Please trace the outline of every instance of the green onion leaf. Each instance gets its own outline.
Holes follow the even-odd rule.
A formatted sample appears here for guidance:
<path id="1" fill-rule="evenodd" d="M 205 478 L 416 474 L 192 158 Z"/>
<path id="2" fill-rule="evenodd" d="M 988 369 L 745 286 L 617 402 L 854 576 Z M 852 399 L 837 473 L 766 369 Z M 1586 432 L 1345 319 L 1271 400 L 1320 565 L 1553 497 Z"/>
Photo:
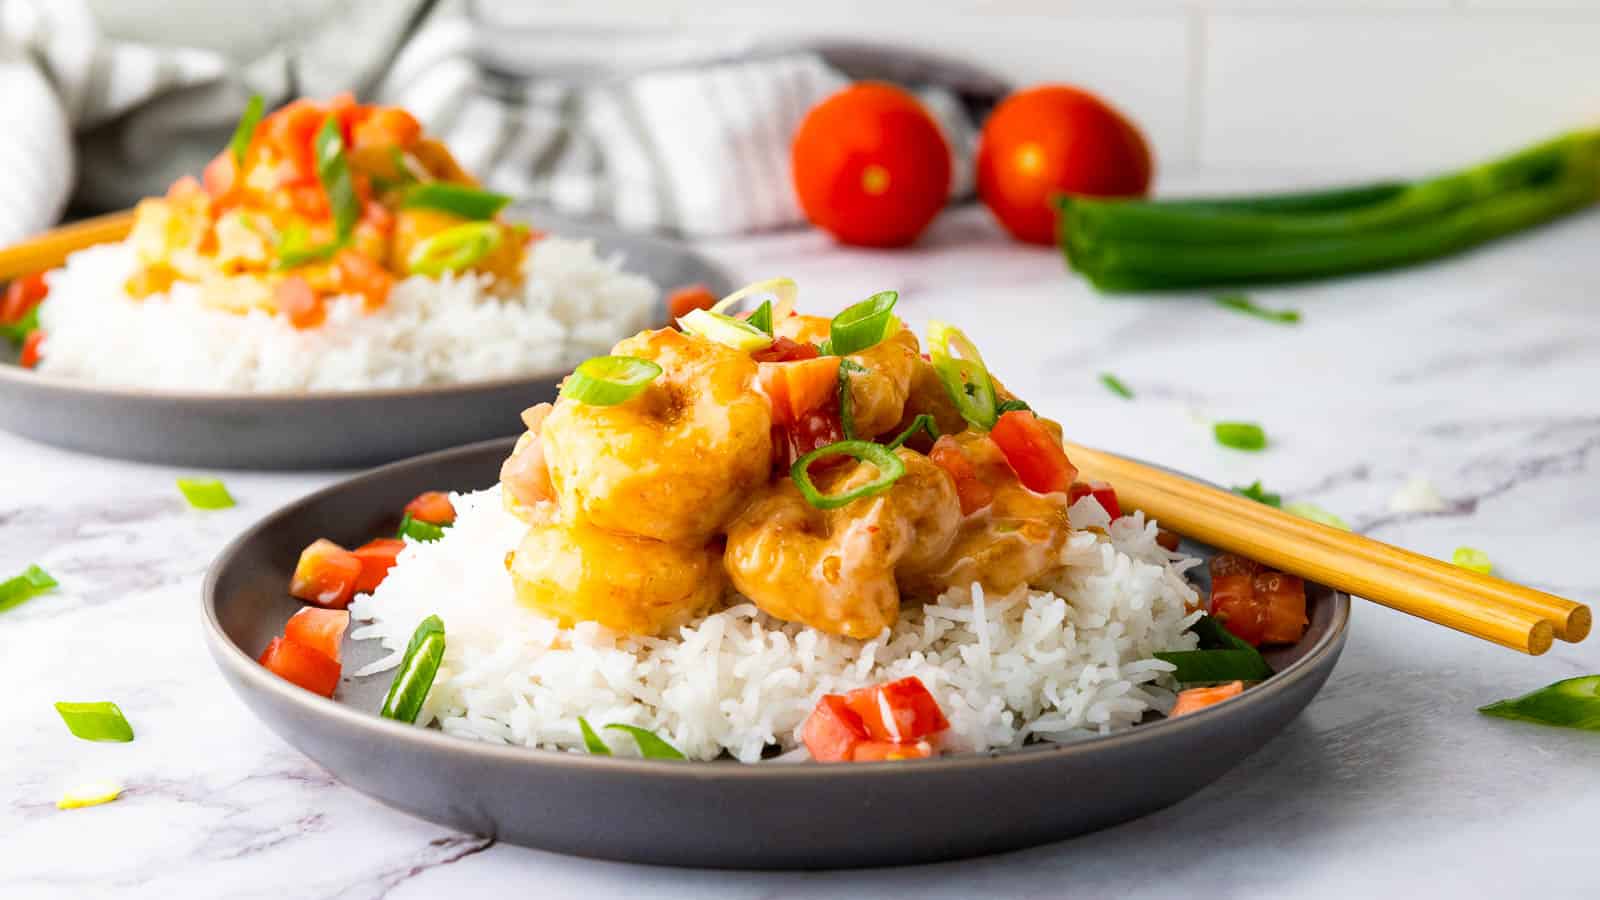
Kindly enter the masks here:
<path id="1" fill-rule="evenodd" d="M 1273 310 L 1256 305 L 1249 297 L 1243 294 L 1227 294 L 1215 298 L 1215 302 L 1220 306 L 1280 324 L 1298 324 L 1301 318 L 1300 312 L 1293 310 Z"/>
<path id="2" fill-rule="evenodd" d="M 23 573 L 0 582 L 0 611 L 8 610 L 58 586 L 58 581 L 36 564 L 30 564 Z"/>
<path id="3" fill-rule="evenodd" d="M 1198 636 L 1201 650 L 1226 649 L 1258 653 L 1255 647 L 1232 633 L 1214 617 L 1210 615 L 1204 615 L 1188 628 Z"/>
<path id="4" fill-rule="evenodd" d="M 748 298 L 757 297 L 777 300 L 774 310 L 776 316 L 792 311 L 798 296 L 798 287 L 795 281 L 789 278 L 776 278 L 750 284 L 724 297 L 711 307 L 709 311 L 721 314 L 729 314 L 739 302 Z"/>
<path id="5" fill-rule="evenodd" d="M 1214 424 L 1214 433 L 1216 441 L 1223 446 L 1246 451 L 1258 451 L 1266 448 L 1267 440 L 1264 430 L 1258 424 L 1245 422 L 1219 422 Z"/>
<path id="6" fill-rule="evenodd" d="M 468 220 L 487 220 L 492 218 L 512 200 L 510 196 L 484 190 L 471 186 L 439 181 L 432 181 L 414 185 L 407 191 L 401 203 L 402 208 L 424 208 L 444 211 Z"/>
<path id="7" fill-rule="evenodd" d="M 281 269 L 292 268 L 324 260 L 332 256 L 342 245 L 342 241 L 334 240 L 315 245 L 309 244 L 309 233 L 303 224 L 295 223 L 286 227 L 278 240 L 274 268 Z"/>
<path id="8" fill-rule="evenodd" d="M 381 716 L 410 724 L 415 723 L 436 676 L 445 651 L 445 627 L 438 616 L 430 615 L 419 624 L 412 637 L 380 712 Z"/>
<path id="9" fill-rule="evenodd" d="M 774 333 L 773 320 L 773 308 L 770 300 L 764 300 L 760 306 L 745 320 L 748 324 L 760 330 L 771 337 Z"/>
<path id="10" fill-rule="evenodd" d="M 0 334 L 18 344 L 25 342 L 30 333 L 39 328 L 38 312 L 43 303 L 33 305 L 17 322 L 7 325 L 0 325 Z"/>
<path id="11" fill-rule="evenodd" d="M 444 527 L 416 519 L 410 514 L 406 512 L 396 533 L 397 538 L 409 538 L 421 542 L 430 542 L 440 540 L 444 535 Z"/>
<path id="12" fill-rule="evenodd" d="M 1307 502 L 1295 502 L 1282 507 L 1284 511 L 1296 516 L 1345 531 L 1351 531 L 1350 526 L 1342 519 L 1336 515 L 1314 504 Z"/>
<path id="13" fill-rule="evenodd" d="M 195 508 L 211 510 L 231 507 L 237 505 L 231 496 L 223 482 L 217 479 L 193 479 L 179 478 L 176 483 L 181 492 L 190 505 Z"/>
<path id="14" fill-rule="evenodd" d="M 853 401 L 850 389 L 850 371 L 866 372 L 864 367 L 844 357 L 840 358 L 837 374 L 837 400 L 840 412 L 842 433 L 846 440 L 856 440 L 853 411 Z"/>
<path id="15" fill-rule="evenodd" d="M 502 229 L 494 222 L 470 222 L 451 227 L 428 237 L 413 248 L 407 260 L 408 272 L 435 278 L 447 272 L 455 273 L 468 269 L 492 253 L 502 242 Z"/>
<path id="16" fill-rule="evenodd" d="M 341 129 L 335 117 L 330 116 L 318 131 L 314 141 L 314 148 L 318 177 L 324 189 L 334 221 L 337 240 L 342 244 L 348 239 L 360 215 L 360 205 L 355 193 L 353 182 L 344 150 L 344 141 Z"/>
<path id="17" fill-rule="evenodd" d="M 118 706 L 110 702 L 73 703 L 67 702 L 56 702 L 55 708 L 73 735 L 84 740 L 103 742 L 131 742 L 134 738 L 134 732 Z"/>
<path id="18" fill-rule="evenodd" d="M 902 446 L 919 431 L 924 431 L 932 441 L 937 441 L 940 435 L 937 425 L 932 415 L 924 413 L 916 416 L 904 431 L 886 445 L 887 449 L 893 450 Z"/>
<path id="19" fill-rule="evenodd" d="M 1252 648 L 1248 650 L 1232 649 L 1216 649 L 1153 653 L 1154 657 L 1174 665 L 1177 669 L 1171 674 L 1180 684 L 1217 683 L 1236 681 L 1262 681 L 1274 674 L 1260 653 Z"/>
<path id="20" fill-rule="evenodd" d="M 1499 701 L 1479 708 L 1479 712 L 1491 716 L 1563 727 L 1600 731 L 1600 675 L 1589 675 L 1566 679 L 1517 698 Z"/>
<path id="21" fill-rule="evenodd" d="M 1487 575 L 1492 572 L 1493 566 L 1487 554 L 1481 550 L 1466 546 L 1455 548 L 1452 557 L 1452 561 L 1454 565 L 1482 574 Z"/>
<path id="22" fill-rule="evenodd" d="M 1009 411 L 1031 411 L 1031 406 L 1024 401 L 1014 398 L 999 403 L 996 408 L 997 417 Z"/>
<path id="23" fill-rule="evenodd" d="M 845 309 L 831 320 L 828 342 L 831 355 L 845 356 L 868 349 L 886 339 L 898 325 L 898 321 L 892 314 L 899 295 L 894 291 L 883 291 Z"/>
<path id="24" fill-rule="evenodd" d="M 832 509 L 844 506 L 857 499 L 873 495 L 888 489 L 906 472 L 904 462 L 890 449 L 867 441 L 852 440 L 837 442 L 810 452 L 796 461 L 791 468 L 791 478 L 807 502 L 819 509 Z M 835 456 L 847 456 L 870 463 L 878 469 L 878 475 L 873 480 L 839 494 L 822 494 L 810 479 L 809 466 L 817 460 Z"/>
<path id="25" fill-rule="evenodd" d="M 992 380 L 977 347 L 958 329 L 944 322 L 934 321 L 929 324 L 929 345 L 931 362 L 936 373 L 958 410 L 966 421 L 985 431 L 990 429 L 998 417 L 996 397 Z M 957 357 L 951 353 L 952 343 L 961 356 Z"/>
<path id="26" fill-rule="evenodd" d="M 1276 508 L 1281 508 L 1282 504 L 1281 495 L 1263 490 L 1262 481 L 1258 480 L 1245 487 L 1234 486 L 1231 491 L 1239 495 Z"/>
<path id="27" fill-rule="evenodd" d="M 579 716 L 578 721 L 584 745 L 588 753 L 596 755 L 608 756 L 612 755 L 610 749 L 591 727 L 584 717 Z"/>
<path id="28" fill-rule="evenodd" d="M 740 351 L 753 352 L 769 346 L 775 341 L 772 335 L 744 320 L 702 309 L 695 309 L 677 320 L 680 329 L 687 333 L 693 334 Z"/>
<path id="29" fill-rule="evenodd" d="M 646 759 L 667 759 L 682 760 L 686 757 L 671 744 L 647 730 L 636 726 L 621 724 L 610 724 L 603 727 L 610 730 L 623 731 L 633 736 L 639 748 L 642 757 Z"/>
<path id="30" fill-rule="evenodd" d="M 229 143 L 230 150 L 238 165 L 243 165 L 255 132 L 264 111 L 264 100 L 260 94 L 253 94 L 247 103 Z"/>
<path id="31" fill-rule="evenodd" d="M 610 406 L 626 402 L 641 393 L 651 382 L 662 374 L 662 368 L 653 361 L 631 356 L 602 356 L 589 359 L 580 364 L 562 385 L 559 395 L 592 406 Z"/>
<path id="32" fill-rule="evenodd" d="M 1108 390 L 1125 399 L 1134 399 L 1134 392 L 1123 382 L 1112 373 L 1102 373 L 1098 376 L 1100 381 Z"/>

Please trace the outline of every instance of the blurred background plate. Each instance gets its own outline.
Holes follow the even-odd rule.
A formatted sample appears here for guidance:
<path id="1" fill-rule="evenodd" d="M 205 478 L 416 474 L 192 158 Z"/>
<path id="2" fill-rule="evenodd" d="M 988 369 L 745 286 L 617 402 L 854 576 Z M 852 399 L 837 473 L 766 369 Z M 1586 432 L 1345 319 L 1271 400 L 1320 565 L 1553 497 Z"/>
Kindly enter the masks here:
<path id="1" fill-rule="evenodd" d="M 520 411 L 551 396 L 567 369 L 508 379 L 412 388 L 290 394 L 186 393 L 87 385 L 18 368 L 13 355 L 0 364 L 0 428 L 32 439 L 83 452 L 172 465 L 212 468 L 292 469 L 366 466 L 493 437 L 521 433 Z M 622 253 L 626 270 L 650 277 L 663 292 L 657 319 L 666 322 L 665 295 L 677 286 L 700 282 L 720 296 L 733 288 L 727 276 L 714 263 L 678 243 L 526 209 L 512 209 L 509 218 L 530 220 L 539 228 L 566 237 L 595 239 L 602 254 Z"/>

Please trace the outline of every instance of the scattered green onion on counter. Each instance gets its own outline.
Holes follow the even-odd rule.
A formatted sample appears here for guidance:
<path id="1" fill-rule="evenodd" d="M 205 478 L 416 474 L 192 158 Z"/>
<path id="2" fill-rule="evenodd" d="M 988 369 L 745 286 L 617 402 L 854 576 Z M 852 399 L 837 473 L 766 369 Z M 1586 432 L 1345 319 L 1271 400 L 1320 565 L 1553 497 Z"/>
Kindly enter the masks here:
<path id="1" fill-rule="evenodd" d="M 886 445 L 886 449 L 893 450 L 902 446 L 919 431 L 925 432 L 930 440 L 937 441 L 940 436 L 939 430 L 933 416 L 926 413 L 917 415 L 903 431 Z"/>
<path id="2" fill-rule="evenodd" d="M 1217 443 L 1230 448 L 1246 451 L 1259 451 L 1267 447 L 1267 438 L 1265 432 L 1258 424 L 1246 422 L 1218 422 L 1212 426 Z"/>
<path id="3" fill-rule="evenodd" d="M 1297 502 L 1288 504 L 1283 507 L 1284 511 L 1304 519 L 1346 531 L 1352 530 L 1344 520 L 1335 514 L 1317 505 L 1307 502 Z"/>
<path id="4" fill-rule="evenodd" d="M 1281 495 L 1263 490 L 1262 481 L 1258 480 L 1248 486 L 1242 487 L 1232 487 L 1232 492 L 1239 495 L 1276 508 L 1282 508 Z"/>
<path id="5" fill-rule="evenodd" d="M 1491 573 L 1493 568 L 1491 560 L 1484 551 L 1469 546 L 1463 546 L 1455 549 L 1452 556 L 1452 564 L 1476 572 L 1487 575 Z"/>
<path id="6" fill-rule="evenodd" d="M 410 724 L 416 722 L 439 669 L 445 650 L 445 630 L 441 619 L 436 615 L 430 615 L 419 624 L 410 641 L 380 712 L 383 717 Z"/>
<path id="7" fill-rule="evenodd" d="M 84 740 L 100 742 L 131 742 L 134 738 L 134 732 L 118 706 L 110 702 L 94 702 L 84 703 L 56 702 L 55 708 L 73 735 Z"/>
<path id="8" fill-rule="evenodd" d="M 801 457 L 791 466 L 791 477 L 804 498 L 815 508 L 827 510 L 841 507 L 857 499 L 873 495 L 886 490 L 905 474 L 905 464 L 893 451 L 881 445 L 861 440 L 848 440 L 834 443 L 813 451 Z M 870 463 L 878 469 L 878 475 L 870 481 L 838 494 L 823 494 L 810 479 L 809 466 L 818 460 L 836 456 L 847 456 Z"/>
<path id="9" fill-rule="evenodd" d="M 928 344 L 931 364 L 955 406 L 966 421 L 984 431 L 990 430 L 998 417 L 997 401 L 992 379 L 975 344 L 961 330 L 941 321 L 929 322 Z M 951 347 L 961 355 L 956 357 Z"/>
<path id="10" fill-rule="evenodd" d="M 601 356 L 591 358 L 578 365 L 561 387 L 560 395 L 593 406 L 607 406 L 620 404 L 638 395 L 654 380 L 662 374 L 662 368 L 652 361 L 630 356 Z"/>
<path id="11" fill-rule="evenodd" d="M 775 340 L 771 334 L 745 320 L 703 309 L 695 309 L 676 321 L 683 332 L 696 335 L 736 350 L 751 352 L 770 346 Z"/>
<path id="12" fill-rule="evenodd" d="M 59 586 L 57 580 L 36 564 L 30 564 L 22 573 L 0 582 L 0 611 L 8 610 Z"/>
<path id="13" fill-rule="evenodd" d="M 430 542 L 440 540 L 444 535 L 444 527 L 414 518 L 410 513 L 405 513 L 396 533 L 396 538 L 409 538 L 421 542 Z"/>
<path id="14" fill-rule="evenodd" d="M 664 759 L 681 760 L 685 759 L 684 754 L 669 743 L 648 730 L 630 725 L 615 723 L 604 726 L 605 729 L 625 732 L 633 737 L 639 748 L 641 756 L 646 759 Z"/>
<path id="15" fill-rule="evenodd" d="M 826 354 L 843 356 L 868 349 L 883 341 L 894 332 L 899 322 L 892 313 L 899 297 L 896 291 L 883 291 L 845 309 L 831 320 Z"/>
<path id="16" fill-rule="evenodd" d="M 611 752 L 609 748 L 593 729 L 584 717 L 580 716 L 577 719 L 586 751 L 591 754 L 597 755 L 610 756 Z"/>
<path id="17" fill-rule="evenodd" d="M 1134 399 L 1135 394 L 1127 385 L 1116 376 L 1110 373 L 1100 373 L 1099 380 L 1108 390 L 1124 399 Z"/>
<path id="18" fill-rule="evenodd" d="M 1298 324 L 1301 319 L 1299 311 L 1289 309 L 1275 310 L 1259 306 L 1247 295 L 1235 293 L 1216 297 L 1215 302 L 1220 306 L 1269 321 L 1281 324 Z"/>
<path id="19" fill-rule="evenodd" d="M 330 115 L 316 134 L 313 146 L 318 177 L 324 189 L 334 222 L 337 241 L 341 244 L 348 240 L 361 213 L 360 203 L 356 195 L 352 177 L 344 149 L 343 133 L 336 118 Z"/>
<path id="20" fill-rule="evenodd" d="M 264 100 L 260 94 L 253 94 L 247 103 L 229 143 L 231 153 L 237 165 L 243 165 L 255 132 L 264 112 Z"/>
<path id="21" fill-rule="evenodd" d="M 492 192 L 466 185 L 440 181 L 430 181 L 413 185 L 407 191 L 401 203 L 401 208 L 423 208 L 443 211 L 467 220 L 486 220 L 492 218 L 512 200 L 510 196 Z"/>
<path id="22" fill-rule="evenodd" d="M 94 781 L 75 786 L 66 791 L 57 802 L 57 808 L 63 810 L 82 808 L 105 804 L 117 800 L 123 789 L 121 784 L 110 781 Z"/>
<path id="23" fill-rule="evenodd" d="M 1479 708 L 1478 712 L 1492 716 L 1555 726 L 1600 731 L 1600 675 L 1589 675 L 1566 679 L 1517 698 L 1499 701 Z"/>
<path id="24" fill-rule="evenodd" d="M 179 478 L 176 485 L 192 508 L 213 510 L 231 507 L 237 505 L 223 482 L 217 479 L 198 479 Z"/>

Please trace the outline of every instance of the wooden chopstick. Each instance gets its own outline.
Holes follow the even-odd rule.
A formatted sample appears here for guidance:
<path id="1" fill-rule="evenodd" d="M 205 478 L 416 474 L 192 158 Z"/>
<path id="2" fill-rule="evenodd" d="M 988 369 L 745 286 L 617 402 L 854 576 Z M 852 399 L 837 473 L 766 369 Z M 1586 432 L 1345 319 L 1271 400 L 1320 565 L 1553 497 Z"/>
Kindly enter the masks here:
<path id="1" fill-rule="evenodd" d="M 47 231 L 14 245 L 0 249 L 0 282 L 60 266 L 69 254 L 93 245 L 123 240 L 131 230 L 134 219 L 134 211 L 128 210 L 86 219 Z"/>
<path id="2" fill-rule="evenodd" d="M 1225 550 L 1235 551 L 1278 568 L 1496 643 L 1536 655 L 1548 650 L 1557 631 L 1574 643 L 1587 635 L 1592 619 L 1589 607 L 1395 548 L 1361 536 L 1304 520 L 1248 499 L 1100 451 L 1068 443 L 1068 453 L 1084 477 L 1113 483 L 1124 506 L 1141 509 L 1174 529 Z"/>

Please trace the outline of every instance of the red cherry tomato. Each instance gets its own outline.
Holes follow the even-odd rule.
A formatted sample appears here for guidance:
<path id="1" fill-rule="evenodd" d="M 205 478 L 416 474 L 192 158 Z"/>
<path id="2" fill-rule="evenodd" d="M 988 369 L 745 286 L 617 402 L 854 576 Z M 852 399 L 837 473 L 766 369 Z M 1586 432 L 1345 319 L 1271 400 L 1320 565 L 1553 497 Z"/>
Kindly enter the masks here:
<path id="1" fill-rule="evenodd" d="M 878 82 L 863 82 L 845 88 L 811 109 L 802 121 L 792 144 L 792 167 L 796 193 L 808 219 L 841 242 L 854 245 L 887 247 L 904 245 L 914 241 L 945 205 L 951 182 L 950 150 L 936 123 L 915 97 L 901 88 Z"/>
<path id="2" fill-rule="evenodd" d="M 1017 239 L 1042 245 L 1055 242 L 1056 217 L 1051 198 L 1062 193 L 1102 196 L 1137 196 L 1147 193 L 1152 176 L 1152 159 L 1144 137 L 1130 121 L 1098 97 L 1076 88 L 1060 85 L 1044 85 L 1012 94 L 993 111 L 983 128 L 976 163 L 977 184 L 980 197 L 1004 227 Z"/>

